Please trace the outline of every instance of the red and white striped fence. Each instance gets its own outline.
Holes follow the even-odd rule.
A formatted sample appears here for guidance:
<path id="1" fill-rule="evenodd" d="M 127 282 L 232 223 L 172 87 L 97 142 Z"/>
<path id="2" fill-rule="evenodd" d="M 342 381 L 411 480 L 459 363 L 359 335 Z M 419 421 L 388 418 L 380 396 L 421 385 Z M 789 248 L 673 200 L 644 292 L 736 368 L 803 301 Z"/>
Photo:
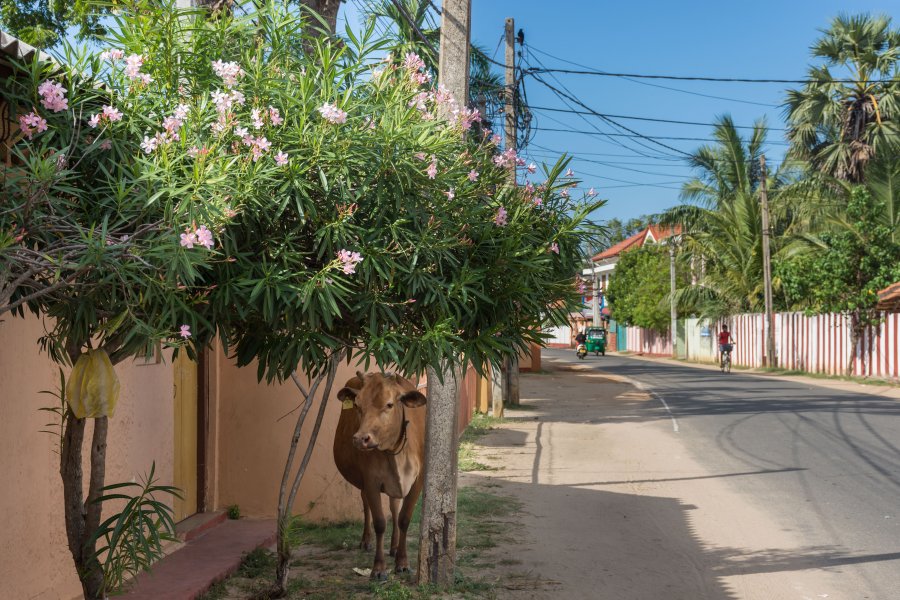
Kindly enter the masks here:
<path id="1" fill-rule="evenodd" d="M 779 368 L 837 375 L 845 374 L 850 360 L 850 319 L 848 315 L 824 314 L 809 316 L 799 312 L 775 314 L 775 335 L 776 353 Z M 900 314 L 884 314 L 881 324 L 867 329 L 859 341 L 852 371 L 855 376 L 900 379 Z M 765 320 L 763 314 L 741 314 L 710 325 L 713 344 L 722 323 L 728 324 L 736 343 L 732 357 L 733 364 L 748 367 L 763 367 L 765 350 Z M 668 356 L 672 353 L 669 335 L 633 327 L 627 329 L 628 351 Z M 700 323 L 690 320 L 687 327 L 700 327 Z M 686 332 L 689 339 L 692 332 Z"/>

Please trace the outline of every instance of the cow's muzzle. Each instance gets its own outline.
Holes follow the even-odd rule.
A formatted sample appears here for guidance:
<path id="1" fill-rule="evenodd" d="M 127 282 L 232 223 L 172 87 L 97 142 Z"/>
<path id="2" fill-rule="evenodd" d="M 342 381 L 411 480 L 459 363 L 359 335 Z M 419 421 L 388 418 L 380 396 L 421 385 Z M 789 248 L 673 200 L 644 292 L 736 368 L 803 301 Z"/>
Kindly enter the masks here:
<path id="1" fill-rule="evenodd" d="M 378 443 L 372 435 L 368 433 L 358 433 L 353 436 L 352 440 L 355 447 L 360 450 L 372 450 L 377 449 Z"/>

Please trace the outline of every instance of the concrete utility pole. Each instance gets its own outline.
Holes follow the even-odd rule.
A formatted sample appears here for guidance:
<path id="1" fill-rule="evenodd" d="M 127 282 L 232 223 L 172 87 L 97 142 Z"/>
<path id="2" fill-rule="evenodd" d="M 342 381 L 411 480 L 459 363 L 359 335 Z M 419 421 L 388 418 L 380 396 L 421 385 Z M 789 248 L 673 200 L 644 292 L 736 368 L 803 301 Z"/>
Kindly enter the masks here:
<path id="1" fill-rule="evenodd" d="M 760 159 L 761 173 L 760 191 L 762 210 L 762 233 L 765 308 L 766 354 L 766 365 L 773 368 L 777 367 L 777 360 L 775 346 L 775 335 L 772 290 L 772 284 L 770 250 L 770 240 L 769 211 L 767 195 L 767 174 L 765 156 L 761 155 Z"/>
<path id="2" fill-rule="evenodd" d="M 517 120 L 515 100 L 515 49 L 514 18 L 506 18 L 505 23 L 506 53 L 505 51 L 506 65 L 505 79 L 506 87 L 505 120 L 505 141 L 507 149 L 517 150 Z M 519 365 L 518 356 L 504 361 L 504 381 L 503 400 L 510 405 L 515 406 L 520 404 L 519 383 Z M 513 186 L 517 185 L 517 168 L 514 163 L 510 169 L 510 182 Z"/>
<path id="3" fill-rule="evenodd" d="M 673 358 L 677 357 L 676 349 L 677 339 L 677 308 L 675 296 L 676 288 L 676 250 L 674 236 L 670 235 L 668 239 L 669 243 L 670 267 L 670 297 L 671 341 Z"/>
<path id="4" fill-rule="evenodd" d="M 439 382 L 438 373 L 431 369 L 427 371 L 428 377 L 425 468 L 417 575 L 417 581 L 421 584 L 429 583 L 446 588 L 453 584 L 455 579 L 458 453 L 458 379 L 456 369 L 445 365 L 440 374 L 443 380 Z M 461 106 L 466 105 L 468 97 L 471 0 L 445 0 L 442 4 L 442 18 L 439 57 L 439 82 L 445 86 Z"/>
<path id="5" fill-rule="evenodd" d="M 504 108 L 505 118 L 505 138 L 506 148 L 517 149 L 517 118 L 515 104 L 515 51 L 514 18 L 506 18 L 505 23 L 505 38 L 506 42 L 505 59 L 506 64 L 505 75 L 505 104 Z M 510 172 L 511 182 L 514 186 L 517 181 L 516 177 L 517 169 L 514 165 Z"/>

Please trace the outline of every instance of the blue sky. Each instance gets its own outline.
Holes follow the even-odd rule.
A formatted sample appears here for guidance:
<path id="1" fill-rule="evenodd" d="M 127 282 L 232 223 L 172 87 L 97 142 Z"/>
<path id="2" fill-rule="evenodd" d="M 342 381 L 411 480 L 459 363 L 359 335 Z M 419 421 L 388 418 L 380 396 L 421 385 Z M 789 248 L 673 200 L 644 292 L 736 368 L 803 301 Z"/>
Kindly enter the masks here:
<path id="1" fill-rule="evenodd" d="M 502 35 L 505 18 L 514 17 L 516 28 L 525 30 L 525 61 L 534 66 L 577 68 L 563 60 L 611 72 L 699 76 L 789 79 L 802 79 L 811 60 L 808 48 L 839 12 L 887 14 L 895 19 L 894 26 L 900 28 L 900 5 L 894 0 L 759 0 L 752 2 L 697 0 L 674 2 L 667 0 L 632 1 L 590 0 L 551 3 L 545 0 L 472 0 L 472 40 L 493 53 Z M 729 113 L 738 125 L 747 126 L 764 116 L 772 128 L 784 128 L 781 105 L 786 84 L 753 84 L 644 80 L 644 84 L 614 78 L 557 74 L 558 81 L 546 76 L 551 85 L 564 87 L 592 109 L 609 114 L 711 123 L 717 116 Z M 679 187 L 691 172 L 672 150 L 642 148 L 629 138 L 615 138 L 633 149 L 629 150 L 603 137 L 538 130 L 525 151 L 529 159 L 551 161 L 563 150 L 576 156 L 573 166 L 584 188 L 595 187 L 609 202 L 595 218 L 627 218 L 658 212 L 678 203 Z M 709 138 L 711 127 L 619 119 L 622 124 L 648 136 Z M 595 117 L 535 110 L 537 128 L 570 129 L 612 131 Z M 531 77 L 525 83 L 530 106 L 567 109 L 562 99 Z M 785 149 L 782 130 L 772 130 L 767 155 L 769 163 L 779 163 Z M 686 153 L 695 149 L 703 141 L 659 140 Z M 352 2 L 342 5 L 343 16 L 354 21 L 357 10 Z M 695 93 L 689 94 L 653 87 L 659 85 Z M 722 97 L 718 100 L 693 94 L 703 94 Z M 502 47 L 494 58 L 503 61 Z M 638 155 L 635 150 L 655 158 Z"/>

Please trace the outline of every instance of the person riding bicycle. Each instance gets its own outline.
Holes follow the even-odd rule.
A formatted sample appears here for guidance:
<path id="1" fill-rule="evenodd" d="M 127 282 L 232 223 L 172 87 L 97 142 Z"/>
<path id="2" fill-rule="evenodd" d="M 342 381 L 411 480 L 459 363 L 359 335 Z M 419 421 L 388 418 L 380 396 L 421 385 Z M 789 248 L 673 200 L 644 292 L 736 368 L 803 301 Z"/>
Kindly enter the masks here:
<path id="1" fill-rule="evenodd" d="M 733 351 L 733 346 L 734 340 L 728 328 L 728 326 L 723 324 L 721 330 L 718 335 L 718 340 L 720 356 L 720 360 L 724 360 L 725 353 Z"/>

